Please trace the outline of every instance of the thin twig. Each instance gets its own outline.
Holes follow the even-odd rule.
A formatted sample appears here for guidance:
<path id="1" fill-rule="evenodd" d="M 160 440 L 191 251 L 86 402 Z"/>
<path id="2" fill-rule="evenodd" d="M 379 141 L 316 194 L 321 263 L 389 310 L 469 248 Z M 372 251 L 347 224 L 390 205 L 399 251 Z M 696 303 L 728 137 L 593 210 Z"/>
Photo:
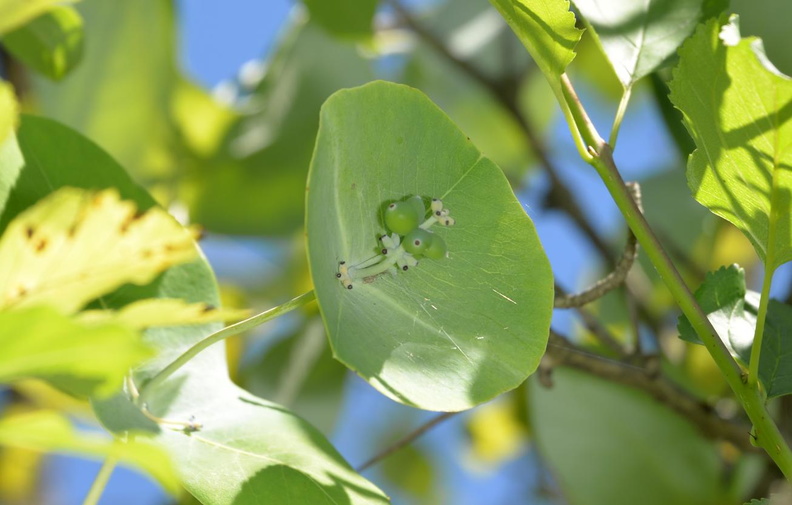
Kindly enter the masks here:
<path id="1" fill-rule="evenodd" d="M 411 443 L 435 426 L 459 413 L 460 412 L 445 412 L 434 417 L 400 439 L 390 445 L 356 468 L 355 470 L 360 473 Z"/>
<path id="2" fill-rule="evenodd" d="M 550 362 L 545 364 L 543 373 L 548 374 L 548 367 L 557 366 L 565 366 L 577 369 L 605 379 L 643 391 L 655 399 L 683 416 L 699 428 L 702 434 L 710 438 L 726 440 L 745 451 L 756 451 L 747 435 L 750 430 L 750 426 L 736 423 L 720 418 L 711 406 L 686 392 L 664 377 L 649 372 L 644 368 L 620 361 L 610 359 L 582 350 L 557 333 L 551 330 L 547 353 Z"/>

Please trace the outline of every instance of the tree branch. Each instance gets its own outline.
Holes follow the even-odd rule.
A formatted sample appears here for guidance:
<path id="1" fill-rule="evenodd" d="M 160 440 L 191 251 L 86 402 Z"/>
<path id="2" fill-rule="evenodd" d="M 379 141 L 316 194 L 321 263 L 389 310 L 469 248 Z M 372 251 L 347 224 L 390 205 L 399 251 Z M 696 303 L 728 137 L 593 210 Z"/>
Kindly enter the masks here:
<path id="1" fill-rule="evenodd" d="M 750 426 L 736 423 L 720 418 L 709 404 L 694 397 L 665 378 L 656 374 L 648 373 L 646 369 L 627 363 L 608 359 L 582 350 L 560 335 L 551 330 L 546 356 L 550 358 L 543 365 L 543 384 L 548 385 L 549 371 L 555 366 L 565 366 L 577 369 L 607 380 L 641 390 L 683 416 L 695 425 L 703 435 L 710 438 L 726 440 L 744 451 L 757 451 L 749 442 Z"/>
<path id="2" fill-rule="evenodd" d="M 437 425 L 459 413 L 460 412 L 448 412 L 437 415 L 400 439 L 390 445 L 354 469 L 360 473 L 411 443 Z"/>

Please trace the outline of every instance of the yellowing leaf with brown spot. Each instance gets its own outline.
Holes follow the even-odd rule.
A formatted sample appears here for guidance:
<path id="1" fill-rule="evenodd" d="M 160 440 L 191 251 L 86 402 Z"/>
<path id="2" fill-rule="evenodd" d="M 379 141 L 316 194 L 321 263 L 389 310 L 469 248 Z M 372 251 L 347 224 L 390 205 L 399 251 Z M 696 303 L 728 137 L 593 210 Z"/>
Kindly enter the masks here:
<path id="1" fill-rule="evenodd" d="M 182 325 L 235 320 L 243 319 L 249 315 L 249 310 L 216 308 L 204 303 L 188 303 L 180 299 L 144 299 L 132 303 L 117 311 L 111 310 L 93 310 L 80 313 L 77 320 L 87 323 L 114 322 L 131 328 L 142 329 L 153 327 Z"/>
<path id="2" fill-rule="evenodd" d="M 141 214 L 132 202 L 122 200 L 114 189 L 93 192 L 72 188 L 62 188 L 16 217 L 0 239 L 0 310 L 46 304 L 68 314 L 76 311 L 89 302 L 127 283 L 145 285 L 170 266 L 192 260 L 197 254 L 192 232 L 184 228 L 165 211 L 155 207 Z"/>

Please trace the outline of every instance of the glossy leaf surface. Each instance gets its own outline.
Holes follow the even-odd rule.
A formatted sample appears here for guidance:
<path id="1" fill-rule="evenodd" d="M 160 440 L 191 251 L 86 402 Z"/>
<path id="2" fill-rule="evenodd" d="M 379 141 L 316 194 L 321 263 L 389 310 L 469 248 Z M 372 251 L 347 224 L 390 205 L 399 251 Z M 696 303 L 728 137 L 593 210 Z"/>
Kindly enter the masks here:
<path id="1" fill-rule="evenodd" d="M 335 356 L 386 395 L 400 402 L 431 410 L 460 410 L 479 404 L 519 385 L 536 368 L 546 345 L 553 298 L 552 272 L 531 221 L 514 196 L 499 168 L 483 156 L 443 113 L 420 92 L 406 86 L 377 82 L 337 93 L 323 106 L 318 140 L 310 173 L 306 220 L 310 266 L 318 300 Z M 382 212 L 386 204 L 414 195 L 440 198 L 456 220 L 456 226 L 433 230 L 447 242 L 449 258 L 422 261 L 411 270 L 357 282 L 350 291 L 335 278 L 340 260 L 353 265 L 369 258 L 379 249 L 378 238 L 384 231 Z"/>
<path id="2" fill-rule="evenodd" d="M 765 57 L 759 39 L 741 39 L 735 18 L 722 29 L 714 20 L 702 26 L 680 51 L 680 62 L 671 85 L 671 100 L 683 113 L 686 125 L 698 148 L 689 158 L 687 173 L 688 183 L 695 198 L 714 213 L 736 225 L 749 239 L 767 268 L 771 270 L 792 259 L 792 130 L 792 80 L 778 72 Z"/>

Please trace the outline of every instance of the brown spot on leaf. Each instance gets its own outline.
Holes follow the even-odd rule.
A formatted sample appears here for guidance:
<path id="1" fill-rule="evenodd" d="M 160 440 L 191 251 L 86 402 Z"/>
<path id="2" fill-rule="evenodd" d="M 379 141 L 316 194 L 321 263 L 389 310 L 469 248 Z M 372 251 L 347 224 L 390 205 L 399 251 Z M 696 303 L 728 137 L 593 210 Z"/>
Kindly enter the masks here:
<path id="1" fill-rule="evenodd" d="M 216 309 L 216 307 L 210 304 L 204 304 L 204 306 L 202 309 L 202 313 L 205 313 L 210 312 Z"/>
<path id="2" fill-rule="evenodd" d="M 42 238 L 36 243 L 35 247 L 35 251 L 40 253 L 41 252 L 45 249 L 48 244 L 48 242 L 46 238 Z"/>
<path id="3" fill-rule="evenodd" d="M 30 226 L 28 226 L 25 231 L 26 236 L 29 240 L 34 234 L 34 229 Z"/>

